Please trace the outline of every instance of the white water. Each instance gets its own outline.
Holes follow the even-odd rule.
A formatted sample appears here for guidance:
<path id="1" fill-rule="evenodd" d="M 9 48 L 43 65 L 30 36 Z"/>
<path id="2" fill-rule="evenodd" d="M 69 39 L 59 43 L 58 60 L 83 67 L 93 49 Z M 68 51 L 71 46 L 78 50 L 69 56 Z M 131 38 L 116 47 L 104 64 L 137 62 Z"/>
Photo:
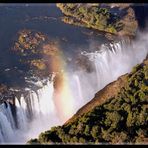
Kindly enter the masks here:
<path id="1" fill-rule="evenodd" d="M 74 75 L 74 76 L 76 83 L 78 94 L 79 101 L 83 101 L 84 98 L 83 98 L 81 85 L 79 76 L 78 75 Z"/>
<path id="2" fill-rule="evenodd" d="M 72 107 L 73 114 L 82 106 L 91 99 L 93 98 L 95 93 L 101 89 L 106 85 L 111 82 L 115 80 L 121 75 L 131 71 L 132 67 L 136 65 L 137 63 L 141 63 L 146 56 L 148 52 L 147 48 L 147 43 L 143 42 L 145 46 L 135 43 L 131 46 L 127 46 L 126 43 L 119 42 L 121 43 L 110 44 L 110 48 L 113 50 L 109 50 L 107 46 L 103 45 L 99 52 L 91 53 L 81 53 L 88 57 L 95 67 L 93 72 L 88 73 L 84 71 L 74 71 L 73 73 L 67 72 L 68 77 L 70 81 L 69 83 L 69 87 L 73 100 L 69 106 L 63 106 L 63 112 L 67 112 L 67 108 Z M 15 127 L 15 123 L 12 114 L 9 103 L 7 103 L 7 109 L 4 103 L 0 105 L 0 143 L 24 143 L 28 140 L 36 137 L 42 132 L 50 129 L 50 127 L 63 124 L 64 121 L 60 121 L 58 114 L 61 112 L 57 112 L 58 109 L 54 102 L 53 93 L 54 95 L 53 81 L 48 81 L 47 85 L 46 85 L 36 93 L 32 90 L 28 91 L 28 97 L 24 97 L 23 95 L 19 98 L 15 98 L 15 102 L 17 118 L 18 128 Z M 69 101 L 67 97 L 61 100 Z M 70 112 L 68 117 L 67 115 L 67 120 L 71 114 Z M 69 95 L 65 95 L 63 96 L 69 97 Z M 62 101 L 60 105 L 64 104 Z"/>
<path id="3" fill-rule="evenodd" d="M 3 143 L 24 143 L 29 139 L 37 137 L 40 133 L 41 132 L 46 130 L 53 126 L 60 124 L 59 120 L 56 117 L 54 110 L 53 99 L 52 97 L 54 89 L 53 88 L 53 82 L 48 81 L 46 86 L 45 86 L 36 93 L 33 91 L 28 92 L 28 98 L 24 98 L 23 94 L 19 100 L 15 97 L 15 102 L 17 118 L 18 128 L 15 127 L 15 125 L 9 103 L 7 103 L 7 108 L 4 103 L 0 105 L 0 142 Z M 30 113 L 27 111 L 32 110 L 32 117 L 31 122 L 28 117 Z M 28 102 L 27 99 L 31 99 Z"/>

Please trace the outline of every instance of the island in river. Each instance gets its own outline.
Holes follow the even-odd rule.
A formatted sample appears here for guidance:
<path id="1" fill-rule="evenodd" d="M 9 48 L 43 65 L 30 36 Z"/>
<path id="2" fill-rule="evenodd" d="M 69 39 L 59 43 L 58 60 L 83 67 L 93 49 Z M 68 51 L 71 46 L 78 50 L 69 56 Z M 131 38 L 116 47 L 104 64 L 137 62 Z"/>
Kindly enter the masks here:
<path id="1" fill-rule="evenodd" d="M 138 25 L 133 8 L 132 9 L 131 4 L 113 4 L 115 3 L 108 4 L 102 3 L 94 4 L 84 3 L 86 4 L 81 3 L 77 4 L 78 3 L 69 3 L 65 4 L 63 3 L 59 3 L 61 4 L 57 4 L 57 6 L 64 14 L 66 16 L 62 17 L 62 19 L 65 23 L 72 24 L 85 27 L 94 29 L 122 36 L 134 36 L 137 30 Z"/>
<path id="2" fill-rule="evenodd" d="M 45 9 L 41 6 L 37 8 L 33 6 L 3 7 L 0 12 L 2 17 L 0 21 L 2 25 L 1 29 L 2 41 L 1 47 L 5 44 L 7 46 L 0 48 L 1 52 L 0 59 L 1 63 L 0 67 L 1 71 L 0 92 L 1 103 L 5 103 L 7 109 L 7 101 L 14 105 L 15 105 L 13 101 L 15 97 L 25 93 L 28 94 L 28 89 L 35 90 L 39 89 L 38 85 L 35 85 L 38 80 L 46 79 L 53 71 L 61 71 L 58 64 L 51 67 L 50 63 L 56 59 L 63 51 L 65 55 L 64 59 L 66 64 L 68 63 L 70 67 L 74 67 L 74 70 L 80 69 L 90 73 L 94 70 L 87 57 L 81 54 L 82 51 L 89 52 L 94 52 L 99 51 L 99 46 L 105 42 L 105 39 L 99 35 L 94 35 L 100 31 L 110 33 L 105 35 L 114 41 L 113 35 L 121 35 L 134 36 L 137 30 L 137 21 L 133 10 L 129 4 L 124 5 L 114 4 L 83 4 L 56 4 L 60 9 L 54 7 L 50 8 L 46 5 Z M 121 77 L 117 81 L 110 84 L 96 94 L 95 98 L 83 107 L 69 120 L 62 126 L 58 127 L 53 127 L 51 130 L 41 134 L 38 139 L 31 140 L 29 143 L 94 143 L 119 143 L 128 142 L 137 143 L 146 141 L 147 135 L 147 63 L 146 61 L 139 66 L 131 74 Z M 61 22 L 57 16 L 54 20 L 52 16 L 43 16 L 46 15 L 53 15 L 56 13 L 52 13 L 54 9 L 62 10 L 64 6 L 64 14 L 69 13 L 67 17 L 82 25 L 83 23 L 83 27 L 74 26 Z M 60 79 L 62 82 L 61 73 L 58 74 L 54 87 L 58 86 Z M 92 48 L 90 48 L 90 41 L 95 41 L 96 41 Z M 10 45 L 9 39 L 14 37 Z M 26 10 L 30 17 L 26 16 Z M 13 13 L 18 14 L 14 17 Z M 7 57 L 10 57 L 10 63 Z M 99 41 L 101 37 L 103 41 Z M 47 83 L 43 81 L 43 85 Z M 11 21 L 11 28 L 9 25 Z M 57 40 L 58 44 L 54 41 Z M 134 106 L 138 106 L 138 109 Z"/>

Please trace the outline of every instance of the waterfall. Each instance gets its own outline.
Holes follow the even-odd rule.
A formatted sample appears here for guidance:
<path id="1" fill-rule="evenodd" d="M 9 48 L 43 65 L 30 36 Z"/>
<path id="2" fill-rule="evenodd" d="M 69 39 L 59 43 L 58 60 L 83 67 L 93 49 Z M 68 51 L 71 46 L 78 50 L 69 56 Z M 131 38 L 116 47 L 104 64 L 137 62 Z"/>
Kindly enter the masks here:
<path id="1" fill-rule="evenodd" d="M 95 93 L 104 87 L 109 83 L 117 79 L 119 76 L 131 71 L 132 67 L 141 62 L 146 56 L 148 52 L 146 45 L 141 47 L 140 44 L 135 43 L 129 46 L 124 42 L 119 42 L 117 43 L 111 43 L 108 45 L 102 45 L 100 50 L 92 53 L 82 52 L 82 55 L 88 57 L 89 61 L 94 65 L 94 70 L 91 72 L 87 72 L 82 70 L 78 71 L 73 70 L 72 72 L 66 71 L 67 75 L 61 80 L 65 82 L 63 82 L 59 90 L 55 90 L 53 80 L 50 81 L 48 80 L 46 85 L 45 85 L 40 89 L 36 91 L 30 90 L 27 91 L 27 95 L 22 94 L 20 98 L 15 97 L 16 119 L 18 121 L 15 121 L 10 104 L 8 102 L 0 104 L 0 143 L 24 143 L 32 138 L 36 138 L 42 131 L 49 130 L 51 126 L 61 125 L 64 121 L 59 120 L 61 116 L 64 116 L 64 120 L 66 120 L 73 114 L 82 106 L 89 101 L 94 97 Z M 17 122 L 17 126 L 16 126 L 15 122 Z"/>
<path id="2" fill-rule="evenodd" d="M 9 104 L 7 104 L 7 110 L 5 104 L 1 104 L 0 107 L 0 130 L 1 128 L 0 135 L 1 136 L 0 139 L 1 143 L 6 142 L 12 142 L 14 137 L 13 128 L 14 128 L 13 124 L 14 122 L 10 120 L 12 119 L 12 115 L 9 108 Z"/>
<path id="3" fill-rule="evenodd" d="M 74 71 L 68 75 L 73 75 L 73 77 L 71 77 L 71 83 L 76 83 L 77 84 L 74 88 L 72 84 L 71 86 L 72 91 L 73 89 L 73 95 L 77 97 L 75 103 L 76 101 L 79 105 L 74 109 L 77 110 L 93 98 L 96 92 L 97 92 L 113 81 L 117 80 L 118 77 L 126 73 L 129 73 L 136 64 L 141 63 L 148 53 L 148 44 L 146 41 L 145 43 L 145 38 L 140 38 L 140 41 L 132 42 L 130 45 L 128 41 L 124 40 L 116 43 L 104 44 L 101 46 L 99 51 L 93 52 L 82 52 L 81 54 L 87 57 L 88 57 L 89 61 L 94 65 L 94 71 L 90 72 L 89 73 L 83 70 L 75 71 L 77 72 Z M 78 91 L 79 93 L 76 92 Z"/>
<path id="4" fill-rule="evenodd" d="M 0 105 L 0 142 L 3 143 L 24 143 L 31 138 L 36 137 L 42 132 L 42 131 L 47 130 L 52 126 L 60 124 L 58 119 L 55 114 L 54 109 L 53 99 L 52 97 L 54 89 L 53 88 L 53 82 L 49 81 L 48 81 L 46 85 L 42 88 L 38 90 L 36 91 L 38 92 L 32 91 L 33 90 L 28 91 L 27 97 L 26 97 L 22 94 L 20 98 L 15 98 L 16 117 L 17 119 L 18 127 L 15 126 L 15 122 L 13 117 L 12 112 L 10 105 L 11 104 L 7 102 Z M 32 116 L 31 121 L 29 120 L 28 116 Z M 30 101 L 27 100 L 29 99 Z"/>
<path id="5" fill-rule="evenodd" d="M 28 140 L 34 137 L 34 138 L 38 136 L 41 132 L 47 130 L 52 126 L 54 126 L 60 124 L 60 123 L 55 111 L 55 108 L 53 100 L 53 94 L 54 90 L 53 85 L 53 81 L 48 81 L 46 85 L 41 89 L 38 90 L 37 93 L 33 92 L 31 94 L 32 98 L 31 96 L 33 111 L 33 118 L 30 124 L 30 128 L 28 133 L 27 134 L 27 138 Z"/>
<path id="6" fill-rule="evenodd" d="M 76 84 L 78 91 L 78 98 L 81 100 L 79 101 L 83 101 L 84 97 L 83 99 L 82 92 L 81 85 L 79 76 L 78 75 L 74 75 L 75 81 L 76 79 Z"/>
<path id="7" fill-rule="evenodd" d="M 131 70 L 136 64 L 141 63 L 146 56 L 148 52 L 146 45 L 143 49 L 141 44 L 141 46 L 134 43 L 130 45 L 129 45 L 124 41 L 120 41 L 122 42 L 115 43 L 111 43 L 108 45 L 102 45 L 99 51 L 98 52 L 90 53 L 81 53 L 83 54 L 89 58 L 89 60 L 93 62 L 95 66 L 95 72 L 97 76 L 97 80 L 95 77 L 94 81 L 97 81 L 97 83 L 96 87 L 98 87 L 97 90 L 99 90 L 106 86 L 109 83 L 115 80 L 120 76 L 131 71 Z M 91 81 L 93 80 L 91 79 L 90 79 Z"/>

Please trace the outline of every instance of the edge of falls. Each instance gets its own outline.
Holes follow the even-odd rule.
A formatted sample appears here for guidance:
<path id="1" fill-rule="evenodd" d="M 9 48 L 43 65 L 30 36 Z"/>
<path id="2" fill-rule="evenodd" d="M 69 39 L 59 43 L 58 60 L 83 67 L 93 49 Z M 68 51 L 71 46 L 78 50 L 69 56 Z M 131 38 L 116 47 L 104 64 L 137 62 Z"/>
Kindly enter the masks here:
<path id="1" fill-rule="evenodd" d="M 54 92 L 55 94 L 54 83 L 54 77 L 52 81 L 48 80 L 46 85 L 45 85 L 40 89 L 36 91 L 28 90 L 27 93 L 23 94 L 19 97 L 14 97 L 14 104 L 6 101 L 0 105 L 0 143 L 24 143 L 31 138 L 35 138 L 42 132 L 50 129 L 50 127 L 63 124 L 66 120 L 72 116 L 78 109 L 94 97 L 95 93 L 100 90 L 109 83 L 115 80 L 120 76 L 131 71 L 132 67 L 141 62 L 146 56 L 148 52 L 147 45 L 148 45 L 145 41 L 144 44 L 132 43 L 131 45 L 127 45 L 126 42 L 111 43 L 108 47 L 107 45 L 102 45 L 100 50 L 96 52 L 90 53 L 82 52 L 83 55 L 89 58 L 89 61 L 93 63 L 95 69 L 91 72 L 82 71 L 74 71 L 70 72 L 70 70 L 65 71 L 66 74 L 63 80 L 64 82 L 59 89 L 63 91 L 60 91 L 58 98 L 55 103 Z M 64 120 L 61 120 L 61 116 L 65 116 Z"/>

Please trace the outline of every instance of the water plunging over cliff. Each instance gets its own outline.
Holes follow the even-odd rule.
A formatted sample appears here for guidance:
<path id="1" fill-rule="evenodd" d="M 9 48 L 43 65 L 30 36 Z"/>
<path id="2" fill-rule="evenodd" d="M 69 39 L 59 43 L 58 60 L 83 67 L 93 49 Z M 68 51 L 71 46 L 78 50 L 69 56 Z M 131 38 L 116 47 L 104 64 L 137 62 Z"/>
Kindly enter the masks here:
<path id="1" fill-rule="evenodd" d="M 91 72 L 87 72 L 82 70 L 78 71 L 72 70 L 72 72 L 68 70 L 63 73 L 66 73 L 61 80 L 63 83 L 57 83 L 58 87 L 54 86 L 55 81 L 55 77 L 40 89 L 36 91 L 30 90 L 27 93 L 27 95 L 22 94 L 20 98 L 15 97 L 15 113 L 16 118 L 14 118 L 14 112 L 9 102 L 0 104 L 0 143 L 24 143 L 31 138 L 37 137 L 39 133 L 50 129 L 50 127 L 63 124 L 66 120 L 72 116 L 78 109 L 94 97 L 95 93 L 101 89 L 109 83 L 117 79 L 119 76 L 131 71 L 132 67 L 137 64 L 142 62 L 142 61 L 146 56 L 148 52 L 146 45 L 141 47 L 137 44 L 133 44 L 129 46 L 123 41 L 118 43 L 112 43 L 109 45 L 102 45 L 100 50 L 92 53 L 82 52 L 83 55 L 89 58 L 90 62 L 94 65 L 94 70 Z"/>
<path id="2" fill-rule="evenodd" d="M 37 92 L 31 91 L 33 90 L 28 91 L 27 96 L 25 96 L 22 94 L 20 98 L 15 98 L 15 102 L 16 116 L 17 121 L 15 121 L 14 120 L 13 115 L 13 111 L 11 109 L 10 103 L 2 104 L 0 106 L 0 119 L 1 117 L 0 124 L 0 142 L 3 143 L 20 143 L 24 142 L 28 139 L 38 135 L 40 132 L 45 130 L 49 128 L 49 127 L 59 123 L 58 119 L 56 118 L 56 114 L 54 111 L 53 98 L 53 90 L 54 92 L 53 86 L 53 82 L 48 81 L 46 85 L 41 89 L 40 88 Z M 17 123 L 17 127 L 15 123 L 15 122 Z"/>

